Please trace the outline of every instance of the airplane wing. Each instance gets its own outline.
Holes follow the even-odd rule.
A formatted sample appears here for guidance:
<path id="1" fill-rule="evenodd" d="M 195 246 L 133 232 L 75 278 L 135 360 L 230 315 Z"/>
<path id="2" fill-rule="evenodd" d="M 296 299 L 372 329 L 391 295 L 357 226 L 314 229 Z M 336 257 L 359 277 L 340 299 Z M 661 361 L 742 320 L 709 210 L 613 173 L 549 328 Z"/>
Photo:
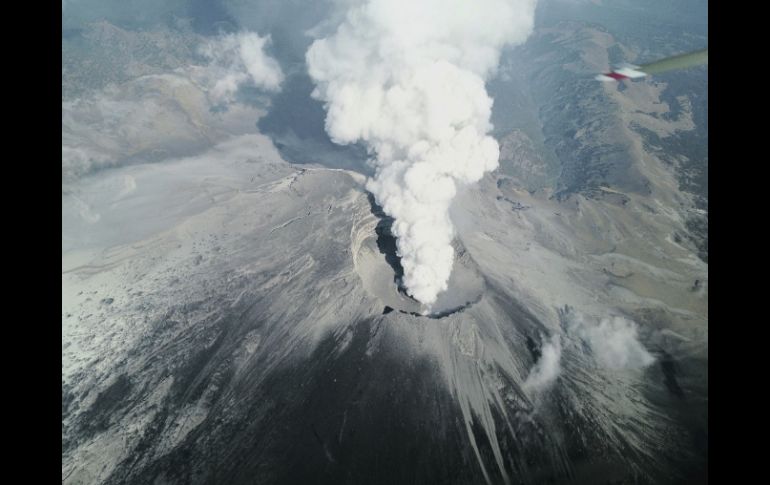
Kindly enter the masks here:
<path id="1" fill-rule="evenodd" d="M 708 63 L 708 48 L 703 50 L 671 57 L 651 63 L 639 66 L 627 64 L 622 65 L 610 72 L 599 75 L 594 78 L 601 81 L 620 81 L 626 79 L 636 79 L 644 77 L 648 75 L 661 73 L 676 69 L 683 69 Z"/>

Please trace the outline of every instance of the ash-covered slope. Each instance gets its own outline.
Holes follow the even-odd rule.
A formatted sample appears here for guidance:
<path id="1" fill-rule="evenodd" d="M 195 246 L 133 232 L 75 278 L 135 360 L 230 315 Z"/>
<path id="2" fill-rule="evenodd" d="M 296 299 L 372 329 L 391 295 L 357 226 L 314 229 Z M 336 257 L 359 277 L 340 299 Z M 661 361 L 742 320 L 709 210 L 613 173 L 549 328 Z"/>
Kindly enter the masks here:
<path id="1" fill-rule="evenodd" d="M 539 483 L 544 481 L 590 483 L 597 473 L 610 479 L 656 481 L 688 474 L 688 430 L 673 411 L 677 397 L 664 387 L 662 374 L 643 348 L 637 357 L 619 361 L 601 348 L 603 338 L 618 340 L 607 344 L 633 350 L 636 335 L 594 295 L 612 279 L 574 255 L 578 252 L 545 222 L 554 209 L 546 206 L 516 212 L 495 193 L 513 196 L 495 176 L 462 198 L 458 244 L 465 246 L 465 266 L 481 279 L 474 304 L 436 319 L 400 311 L 384 312 L 389 302 L 369 285 L 372 272 L 381 271 L 398 294 L 387 248 L 363 257 L 365 243 L 378 240 L 376 216 L 358 175 L 338 170 L 294 167 L 282 161 L 266 139 L 247 135 L 259 157 L 224 157 L 225 163 L 212 166 L 205 157 L 159 166 L 131 166 L 97 177 L 78 204 L 65 203 L 63 217 L 87 204 L 105 208 L 99 224 L 129 223 L 141 214 L 159 219 L 151 234 L 128 231 L 119 244 L 111 230 L 63 251 L 63 481 L 69 483 Z M 665 331 L 647 329 L 643 339 L 666 339 Z M 557 369 L 542 361 L 558 345 Z M 117 194 L 113 186 L 130 179 L 132 188 Z M 153 184 L 166 187 L 171 199 Z"/>

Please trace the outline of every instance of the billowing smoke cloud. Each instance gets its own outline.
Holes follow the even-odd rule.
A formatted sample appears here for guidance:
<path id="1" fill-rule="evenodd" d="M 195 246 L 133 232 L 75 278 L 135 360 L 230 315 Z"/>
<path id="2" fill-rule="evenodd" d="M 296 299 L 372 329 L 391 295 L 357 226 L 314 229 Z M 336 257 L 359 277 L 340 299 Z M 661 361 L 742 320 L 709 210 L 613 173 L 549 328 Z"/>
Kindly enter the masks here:
<path id="1" fill-rule="evenodd" d="M 551 339 L 543 344 L 541 352 L 541 357 L 531 371 L 523 385 L 524 389 L 530 392 L 538 392 L 544 390 L 552 385 L 555 381 L 559 374 L 561 369 L 560 363 L 562 350 L 559 335 L 554 335 Z"/>
<path id="2" fill-rule="evenodd" d="M 364 141 L 373 157 L 376 175 L 366 184 L 384 211 L 395 219 L 393 229 L 404 272 L 403 284 L 412 296 L 429 307 L 447 286 L 454 258 L 451 244 L 454 234 L 448 211 L 458 187 L 476 182 L 487 172 L 498 167 L 499 146 L 489 135 L 492 101 L 485 89 L 485 81 L 497 66 L 502 46 L 523 42 L 532 30 L 536 0 L 363 0 L 351 3 L 346 16 L 332 36 L 314 41 L 306 54 L 309 73 L 316 83 L 315 97 L 325 102 L 327 110 L 326 129 L 334 143 L 345 144 Z"/>
<path id="3" fill-rule="evenodd" d="M 209 59 L 210 63 L 207 69 L 207 75 L 214 79 L 209 94 L 216 103 L 231 103 L 240 85 L 250 84 L 268 91 L 279 91 L 284 75 L 277 61 L 265 53 L 264 48 L 270 41 L 270 36 L 260 37 L 257 33 L 243 32 L 236 34 L 226 34 L 210 40 L 200 47 L 201 53 Z"/>

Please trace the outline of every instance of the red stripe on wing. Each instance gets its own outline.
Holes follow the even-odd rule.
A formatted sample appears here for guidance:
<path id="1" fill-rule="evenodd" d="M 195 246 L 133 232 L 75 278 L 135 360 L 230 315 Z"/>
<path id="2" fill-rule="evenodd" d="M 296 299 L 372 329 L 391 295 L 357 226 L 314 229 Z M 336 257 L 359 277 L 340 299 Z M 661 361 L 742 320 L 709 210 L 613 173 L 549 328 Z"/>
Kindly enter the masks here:
<path id="1" fill-rule="evenodd" d="M 619 81 L 620 80 L 626 79 L 630 79 L 629 77 L 615 72 L 609 72 L 611 73 L 607 73 L 603 74 L 605 75 Z"/>

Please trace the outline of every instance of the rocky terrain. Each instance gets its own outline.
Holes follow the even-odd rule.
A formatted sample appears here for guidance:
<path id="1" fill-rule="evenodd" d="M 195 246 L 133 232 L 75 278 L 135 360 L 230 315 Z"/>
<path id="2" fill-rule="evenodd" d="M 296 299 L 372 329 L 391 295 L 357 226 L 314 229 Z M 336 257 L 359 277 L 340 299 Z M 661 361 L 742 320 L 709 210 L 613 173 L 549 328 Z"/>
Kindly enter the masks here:
<path id="1" fill-rule="evenodd" d="M 498 76 L 488 85 L 495 102 L 493 121 L 501 149 L 500 168 L 458 195 L 452 210 L 457 255 L 449 288 L 428 316 L 398 287 L 399 265 L 388 219 L 363 187 L 369 169 L 358 147 L 339 149 L 322 139 L 322 113 L 310 98 L 292 101 L 288 93 L 309 92 L 300 70 L 290 71 L 282 92 L 269 99 L 248 93 L 226 110 L 212 109 L 186 57 L 192 48 L 177 36 L 97 24 L 72 37 L 99 38 L 107 53 L 117 38 L 126 58 L 145 59 L 153 67 L 124 72 L 113 64 L 99 81 L 87 86 L 79 79 L 108 60 L 63 65 L 63 145 L 88 154 L 63 167 L 62 210 L 62 483 L 156 483 L 701 483 L 706 476 L 708 452 L 707 82 L 706 70 L 624 84 L 600 84 L 591 77 L 619 60 L 632 61 L 676 47 L 669 26 L 684 26 L 679 47 L 696 44 L 701 32 L 664 8 L 669 24 L 651 32 L 620 29 L 614 22 L 631 7 L 620 1 L 617 11 L 587 2 L 564 11 L 544 1 L 537 30 L 526 44 L 505 54 Z"/>

